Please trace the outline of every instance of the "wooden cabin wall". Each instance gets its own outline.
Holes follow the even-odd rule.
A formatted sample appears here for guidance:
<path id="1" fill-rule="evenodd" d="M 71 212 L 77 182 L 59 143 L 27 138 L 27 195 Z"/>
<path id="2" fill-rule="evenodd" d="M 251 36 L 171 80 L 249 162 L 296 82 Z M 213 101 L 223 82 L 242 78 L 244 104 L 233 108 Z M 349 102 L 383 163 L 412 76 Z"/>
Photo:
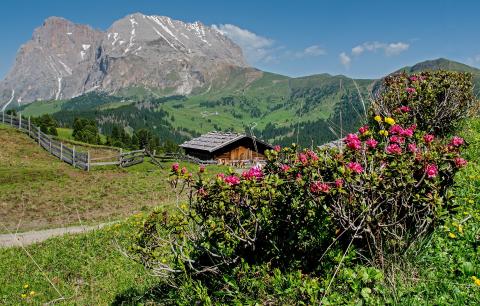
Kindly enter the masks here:
<path id="1" fill-rule="evenodd" d="M 259 160 L 265 159 L 265 155 L 255 152 L 248 148 L 243 146 L 239 146 L 232 149 L 231 150 L 215 156 L 215 159 L 218 160 L 220 159 L 225 161 L 240 160 L 248 160 L 261 159 Z"/>

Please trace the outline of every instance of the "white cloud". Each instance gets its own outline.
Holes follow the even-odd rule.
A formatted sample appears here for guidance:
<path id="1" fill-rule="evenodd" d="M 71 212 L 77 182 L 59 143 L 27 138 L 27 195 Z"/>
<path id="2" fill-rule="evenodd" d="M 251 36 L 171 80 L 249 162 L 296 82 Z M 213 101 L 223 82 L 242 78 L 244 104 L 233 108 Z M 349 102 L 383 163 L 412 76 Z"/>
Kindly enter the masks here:
<path id="1" fill-rule="evenodd" d="M 307 57 L 312 56 L 314 57 L 317 56 L 325 55 L 326 53 L 325 49 L 318 45 L 314 45 L 310 46 L 301 51 L 295 53 L 295 56 L 299 58 Z"/>
<path id="2" fill-rule="evenodd" d="M 476 64 L 480 62 L 480 54 L 476 54 L 478 55 L 475 55 L 466 59 L 467 63 L 471 65 Z"/>
<path id="3" fill-rule="evenodd" d="M 250 64 L 268 63 L 278 61 L 282 59 L 294 59 L 320 56 L 326 54 L 326 51 L 319 45 L 312 45 L 300 51 L 287 50 L 284 46 L 278 46 L 274 40 L 257 34 L 253 32 L 231 24 L 221 24 L 219 25 L 212 25 L 213 28 L 229 38 L 241 47 L 246 58 Z"/>
<path id="4" fill-rule="evenodd" d="M 353 48 L 352 49 L 352 55 L 359 55 L 365 51 L 363 50 L 365 50 L 363 46 L 359 45 L 360 46 L 357 46 Z"/>
<path id="5" fill-rule="evenodd" d="M 373 42 L 366 42 L 356 46 L 351 49 L 351 55 L 358 56 L 367 51 L 374 52 L 378 50 L 383 50 L 386 56 L 390 56 L 397 55 L 404 51 L 408 50 L 410 45 L 408 43 L 400 42 L 393 43 Z"/>
<path id="6" fill-rule="evenodd" d="M 343 52 L 339 54 L 339 58 L 342 65 L 343 65 L 347 68 L 349 68 L 351 61 L 351 57 L 349 56 L 344 52 Z"/>
<path id="7" fill-rule="evenodd" d="M 222 24 L 218 25 L 212 25 L 212 27 L 221 33 L 233 40 L 237 44 L 241 47 L 248 61 L 252 64 L 260 62 L 266 62 L 274 60 L 275 56 L 273 54 L 275 50 L 273 48 L 274 40 L 259 35 L 250 31 L 231 24 Z"/>
<path id="8" fill-rule="evenodd" d="M 408 50 L 409 46 L 409 44 L 401 42 L 396 42 L 398 43 L 391 43 L 387 45 L 385 49 L 385 53 L 387 56 L 396 55 L 397 55 L 404 51 Z"/>

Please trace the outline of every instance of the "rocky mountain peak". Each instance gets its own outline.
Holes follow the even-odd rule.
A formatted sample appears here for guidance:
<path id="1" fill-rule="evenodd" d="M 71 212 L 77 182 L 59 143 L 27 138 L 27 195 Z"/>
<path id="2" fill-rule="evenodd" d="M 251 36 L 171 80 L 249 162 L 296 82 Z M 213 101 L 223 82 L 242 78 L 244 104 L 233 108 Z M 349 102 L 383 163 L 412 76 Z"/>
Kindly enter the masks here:
<path id="1" fill-rule="evenodd" d="M 130 87 L 145 87 L 162 91 L 168 94 L 189 94 L 196 88 L 211 85 L 215 77 L 234 67 L 244 68 L 248 66 L 239 47 L 229 39 L 216 30 L 199 22 L 187 23 L 164 16 L 149 16 L 139 13 L 134 13 L 116 21 L 105 31 L 96 30 L 87 25 L 79 25 L 61 17 L 49 17 L 34 32 L 31 40 L 24 44 L 19 51 L 13 68 L 4 80 L 0 82 L 0 109 L 13 102 L 23 103 L 39 100 L 70 98 L 94 90 L 99 90 L 111 93 Z"/>

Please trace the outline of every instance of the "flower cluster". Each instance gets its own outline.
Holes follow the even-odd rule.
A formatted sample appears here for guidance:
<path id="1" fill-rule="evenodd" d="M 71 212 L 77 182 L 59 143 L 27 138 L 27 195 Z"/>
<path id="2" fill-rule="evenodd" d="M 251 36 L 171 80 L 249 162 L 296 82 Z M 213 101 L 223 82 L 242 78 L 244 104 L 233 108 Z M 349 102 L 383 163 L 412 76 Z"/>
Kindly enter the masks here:
<path id="1" fill-rule="evenodd" d="M 345 143 L 347 147 L 353 150 L 360 150 L 362 146 L 361 143 L 361 142 L 357 134 L 355 134 L 351 133 L 353 134 L 348 134 L 344 140 Z"/>
<path id="2" fill-rule="evenodd" d="M 328 193 L 330 189 L 330 186 L 326 183 L 318 181 L 315 181 L 311 183 L 310 187 L 310 191 L 315 194 L 320 193 Z"/>
<path id="3" fill-rule="evenodd" d="M 242 173 L 242 177 L 247 180 L 255 179 L 256 180 L 261 180 L 263 177 L 263 173 L 261 168 L 259 167 L 254 166 L 247 171 L 245 171 Z"/>

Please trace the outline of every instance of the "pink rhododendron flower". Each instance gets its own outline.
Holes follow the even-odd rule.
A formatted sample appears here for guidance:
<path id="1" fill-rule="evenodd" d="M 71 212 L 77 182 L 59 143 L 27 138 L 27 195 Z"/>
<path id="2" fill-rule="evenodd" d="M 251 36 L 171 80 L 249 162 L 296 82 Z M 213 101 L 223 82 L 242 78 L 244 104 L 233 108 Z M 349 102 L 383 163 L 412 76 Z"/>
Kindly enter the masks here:
<path id="1" fill-rule="evenodd" d="M 386 152 L 389 154 L 398 154 L 396 155 L 402 154 L 402 150 L 400 146 L 397 144 L 391 144 L 386 147 Z"/>
<path id="2" fill-rule="evenodd" d="M 204 173 L 205 171 L 205 165 L 200 165 L 199 170 L 200 173 Z"/>
<path id="3" fill-rule="evenodd" d="M 225 176 L 225 174 L 223 173 L 219 173 L 218 175 L 217 173 L 217 178 L 221 180 L 224 180 Z"/>
<path id="4" fill-rule="evenodd" d="M 304 165 L 306 165 L 308 162 L 307 156 L 303 153 L 299 153 L 298 156 L 298 160 Z"/>
<path id="5" fill-rule="evenodd" d="M 459 147 L 463 145 L 464 143 L 464 139 L 460 137 L 456 136 L 453 136 L 451 140 L 450 145 L 457 147 Z"/>
<path id="6" fill-rule="evenodd" d="M 390 137 L 390 142 L 395 143 L 401 144 L 405 142 L 405 139 L 402 137 L 400 137 L 395 135 Z"/>
<path id="7" fill-rule="evenodd" d="M 281 146 L 280 145 L 276 145 L 275 144 L 274 149 L 276 152 L 280 152 L 281 150 Z"/>
<path id="8" fill-rule="evenodd" d="M 425 174 L 426 174 L 428 178 L 433 178 L 437 176 L 438 172 L 438 168 L 436 164 L 428 164 L 425 168 Z"/>
<path id="9" fill-rule="evenodd" d="M 312 160 L 317 161 L 319 159 L 317 155 L 314 151 L 310 150 L 309 151 L 308 149 L 307 154 L 310 158 Z"/>
<path id="10" fill-rule="evenodd" d="M 224 179 L 225 182 L 231 186 L 238 185 L 240 183 L 240 179 L 236 176 L 232 175 L 228 176 Z"/>
<path id="11" fill-rule="evenodd" d="M 455 165 L 459 168 L 464 167 L 467 163 L 468 162 L 464 159 L 460 157 L 455 157 L 457 158 L 454 158 Z"/>
<path id="12" fill-rule="evenodd" d="M 297 173 L 296 178 L 297 180 L 301 180 L 302 178 L 302 177 L 301 173 Z"/>
<path id="13" fill-rule="evenodd" d="M 390 127 L 392 128 L 389 129 L 389 133 L 394 135 L 397 134 L 401 134 L 403 132 L 403 128 L 400 125 L 396 124 Z"/>
<path id="14" fill-rule="evenodd" d="M 425 142 L 426 144 L 427 142 L 427 144 L 432 142 L 434 139 L 434 135 L 430 134 L 426 134 L 426 136 L 425 134 L 423 138 Z"/>
<path id="15" fill-rule="evenodd" d="M 374 140 L 376 139 L 370 138 L 367 140 L 365 141 L 367 142 L 365 142 L 368 147 L 371 148 L 375 148 L 377 146 L 378 142 L 379 141 Z"/>
<path id="16" fill-rule="evenodd" d="M 350 133 L 352 134 L 348 134 L 345 138 L 344 141 L 347 147 L 354 150 L 358 150 L 361 149 L 361 142 L 357 134 Z"/>
<path id="17" fill-rule="evenodd" d="M 400 134 L 401 136 L 406 137 L 412 137 L 414 133 L 414 129 L 410 127 L 411 128 L 403 129 L 403 130 Z"/>
<path id="18" fill-rule="evenodd" d="M 197 192 L 199 196 L 203 197 L 203 196 L 207 195 L 207 193 L 203 187 L 201 187 Z"/>
<path id="19" fill-rule="evenodd" d="M 416 81 L 419 79 L 415 76 L 411 76 L 410 79 L 412 81 Z"/>
<path id="20" fill-rule="evenodd" d="M 285 164 L 282 164 L 281 166 L 281 170 L 284 172 L 288 172 L 290 170 L 290 166 Z"/>
<path id="21" fill-rule="evenodd" d="M 343 179 L 336 179 L 335 181 L 335 185 L 338 189 L 339 188 L 343 187 L 344 182 Z"/>
<path id="22" fill-rule="evenodd" d="M 351 170 L 356 173 L 362 173 L 364 169 L 363 168 L 360 163 L 354 162 L 349 162 L 347 165 L 347 167 Z"/>
<path id="23" fill-rule="evenodd" d="M 366 125 L 359 128 L 360 135 L 361 133 L 362 135 L 366 133 L 369 129 L 370 128 Z"/>
<path id="24" fill-rule="evenodd" d="M 316 182 L 312 182 L 310 186 L 310 191 L 313 193 L 318 193 L 322 192 L 324 193 L 328 193 L 330 189 L 330 187 L 328 184 L 318 181 L 314 181 Z"/>
<path id="25" fill-rule="evenodd" d="M 406 88 L 407 93 L 412 94 L 416 92 L 416 89 L 411 87 L 407 87 L 409 88 Z"/>
<path id="26" fill-rule="evenodd" d="M 249 170 L 242 173 L 242 177 L 248 180 L 253 179 L 259 180 L 262 179 L 263 175 L 263 174 L 262 170 L 258 167 L 253 167 L 249 169 Z"/>
<path id="27" fill-rule="evenodd" d="M 416 153 L 417 152 L 417 148 L 416 144 L 412 143 L 410 143 L 409 145 L 408 143 L 408 147 L 407 145 L 409 151 L 413 153 Z"/>
<path id="28" fill-rule="evenodd" d="M 182 174 L 186 174 L 187 172 L 187 171 L 186 167 L 182 167 L 181 172 Z"/>
<path id="29" fill-rule="evenodd" d="M 172 163 L 172 171 L 174 172 L 178 172 L 179 168 L 179 164 L 178 163 L 174 163 L 173 165 Z"/>
<path id="30" fill-rule="evenodd" d="M 401 106 L 399 109 L 400 111 L 405 113 L 410 112 L 411 109 L 407 106 Z"/>

